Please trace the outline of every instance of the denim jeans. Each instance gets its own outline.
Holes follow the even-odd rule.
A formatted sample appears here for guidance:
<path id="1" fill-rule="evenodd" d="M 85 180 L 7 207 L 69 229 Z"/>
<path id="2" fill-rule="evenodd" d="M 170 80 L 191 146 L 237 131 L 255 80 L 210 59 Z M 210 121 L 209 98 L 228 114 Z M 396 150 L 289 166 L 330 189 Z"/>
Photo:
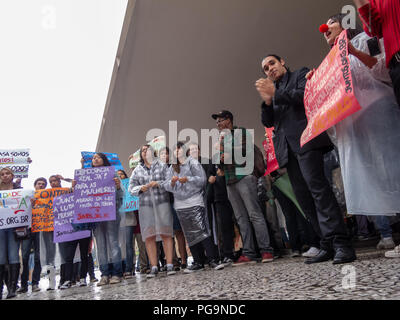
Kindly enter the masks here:
<path id="1" fill-rule="evenodd" d="M 102 276 L 122 276 L 122 260 L 121 251 L 119 243 L 119 224 L 120 220 L 100 222 L 94 231 L 97 247 L 97 255 Z M 109 268 L 109 263 L 112 263 L 112 269 Z"/>
<path id="2" fill-rule="evenodd" d="M 41 269 L 40 256 L 40 235 L 40 232 L 31 233 L 29 239 L 23 240 L 22 243 L 22 250 L 23 270 L 21 276 L 21 287 L 27 287 L 28 283 L 29 275 L 29 263 L 31 248 L 35 249 L 34 250 L 34 267 L 32 277 L 32 285 L 38 285 L 40 280 Z"/>
<path id="3" fill-rule="evenodd" d="M 135 256 L 134 247 L 134 226 L 127 226 L 125 227 L 126 233 L 126 263 L 125 272 L 127 272 L 131 273 L 133 271 L 134 265 Z"/>
<path id="4" fill-rule="evenodd" d="M 392 231 L 391 226 L 389 220 L 387 216 L 371 216 L 374 218 L 372 218 L 382 238 L 392 238 Z"/>
<path id="5" fill-rule="evenodd" d="M 20 241 L 15 240 L 14 229 L 0 229 L 0 265 L 9 264 L 15 264 L 19 263 L 19 253 Z"/>
<path id="6" fill-rule="evenodd" d="M 48 265 L 55 266 L 55 264 L 56 244 L 52 241 L 54 240 L 53 231 L 47 232 L 43 231 L 42 234 L 44 244 L 45 254 L 45 264 Z"/>
<path id="7" fill-rule="evenodd" d="M 233 209 L 235 217 L 238 223 L 243 243 L 243 255 L 251 259 L 255 259 L 258 255 L 255 248 L 254 237 L 252 226 L 254 229 L 255 237 L 261 253 L 273 253 L 273 249 L 270 245 L 269 235 L 265 219 L 258 202 L 257 187 L 257 177 L 250 175 L 243 178 L 238 182 L 227 186 L 228 197 Z"/>

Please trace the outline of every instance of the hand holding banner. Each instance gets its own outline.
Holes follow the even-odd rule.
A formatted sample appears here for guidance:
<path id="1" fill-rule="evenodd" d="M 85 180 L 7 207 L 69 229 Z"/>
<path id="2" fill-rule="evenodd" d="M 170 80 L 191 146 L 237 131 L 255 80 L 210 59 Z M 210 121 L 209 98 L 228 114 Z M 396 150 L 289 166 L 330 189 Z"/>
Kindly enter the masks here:
<path id="1" fill-rule="evenodd" d="M 352 77 L 348 55 L 348 41 L 346 29 L 340 35 L 336 44 L 324 60 L 313 76 L 306 84 L 304 99 L 305 112 L 308 120 L 308 124 L 301 137 L 300 145 L 302 146 L 323 132 L 350 115 L 361 109 L 361 108 L 354 94 Z"/>

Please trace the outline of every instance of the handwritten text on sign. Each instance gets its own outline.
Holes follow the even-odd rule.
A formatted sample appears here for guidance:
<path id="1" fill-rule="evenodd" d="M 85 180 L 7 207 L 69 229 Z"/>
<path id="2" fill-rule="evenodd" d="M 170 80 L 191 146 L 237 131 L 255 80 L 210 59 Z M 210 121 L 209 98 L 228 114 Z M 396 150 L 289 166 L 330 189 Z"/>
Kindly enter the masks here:
<path id="1" fill-rule="evenodd" d="M 43 231 L 47 232 L 54 231 L 53 201 L 55 197 L 71 192 L 69 188 L 53 188 L 51 189 L 36 190 L 35 195 L 35 201 L 34 205 L 32 209 L 32 232 L 38 232 Z"/>
<path id="2" fill-rule="evenodd" d="M 14 189 L 16 190 L 4 190 L 0 191 L 0 229 L 6 229 L 31 225 L 31 198 L 33 198 L 34 192 L 33 190 Z"/>
<path id="3" fill-rule="evenodd" d="M 265 128 L 266 134 L 266 138 L 263 142 L 263 145 L 267 161 L 267 169 L 265 175 L 267 175 L 276 170 L 279 169 L 279 166 L 276 158 L 274 145 L 273 144 L 273 139 L 272 139 L 274 127 L 270 128 Z"/>
<path id="4" fill-rule="evenodd" d="M 28 178 L 29 164 L 28 159 L 30 155 L 30 149 L 11 149 L 7 150 L 3 149 L 0 149 L 0 169 L 6 167 L 11 169 L 17 178 Z"/>
<path id="5" fill-rule="evenodd" d="M 90 237 L 91 233 L 89 230 L 79 231 L 74 230 L 71 224 L 74 218 L 74 194 L 67 194 L 55 198 L 53 202 L 54 226 L 54 243 L 66 242 Z"/>
<path id="6" fill-rule="evenodd" d="M 115 169 L 112 165 L 107 167 L 97 167 L 75 170 L 75 179 L 77 182 L 74 192 L 74 202 L 75 208 L 74 223 L 83 223 L 116 220 L 116 211 L 115 196 L 116 190 L 115 183 L 113 179 L 115 175 Z"/>
<path id="7" fill-rule="evenodd" d="M 122 179 L 121 182 L 125 192 L 124 191 L 123 205 L 121 209 L 124 212 L 129 212 L 139 210 L 139 199 L 137 196 L 133 196 L 128 192 L 129 184 L 130 179 Z"/>
<path id="8" fill-rule="evenodd" d="M 359 104 L 354 95 L 353 84 L 348 53 L 348 41 L 346 29 L 340 35 L 336 44 L 316 71 L 312 78 L 307 82 L 305 90 L 304 101 L 305 108 L 308 124 L 302 135 L 300 143 L 302 146 L 323 132 L 350 115 L 361 109 Z"/>

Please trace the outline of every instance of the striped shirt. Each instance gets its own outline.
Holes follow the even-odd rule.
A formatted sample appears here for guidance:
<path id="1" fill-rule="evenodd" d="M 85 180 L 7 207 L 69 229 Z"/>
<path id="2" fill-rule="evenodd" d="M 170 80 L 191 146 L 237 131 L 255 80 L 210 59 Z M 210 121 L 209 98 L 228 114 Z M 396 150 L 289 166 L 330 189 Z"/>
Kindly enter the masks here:
<path id="1" fill-rule="evenodd" d="M 388 67 L 394 55 L 400 51 L 400 0 L 370 0 L 371 5 L 367 4 L 359 8 L 359 12 L 364 24 L 364 28 L 368 35 L 373 36 L 384 39 L 384 43 L 386 56 L 386 66 Z M 369 25 L 371 21 L 371 33 L 369 27 Z"/>

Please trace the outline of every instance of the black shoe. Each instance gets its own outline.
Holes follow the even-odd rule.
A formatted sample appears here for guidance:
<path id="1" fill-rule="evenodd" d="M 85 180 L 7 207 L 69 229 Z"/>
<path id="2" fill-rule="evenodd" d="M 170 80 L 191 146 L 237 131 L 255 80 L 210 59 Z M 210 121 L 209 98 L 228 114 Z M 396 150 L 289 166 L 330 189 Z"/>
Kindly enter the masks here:
<path id="1" fill-rule="evenodd" d="M 221 264 L 214 260 L 211 260 L 209 263 L 209 267 L 215 270 L 219 270 L 224 269 L 224 264 Z"/>
<path id="2" fill-rule="evenodd" d="M 181 269 L 183 270 L 187 268 L 187 264 L 181 264 Z"/>
<path id="3" fill-rule="evenodd" d="M 353 248 L 337 248 L 335 254 L 333 261 L 333 264 L 338 264 L 349 263 L 354 261 L 357 259 L 356 256 L 355 252 Z"/>
<path id="4" fill-rule="evenodd" d="M 25 287 L 23 286 L 15 292 L 17 292 L 17 294 L 26 293 L 28 292 L 28 287 L 27 286 Z"/>
<path id="5" fill-rule="evenodd" d="M 326 251 L 321 249 L 317 256 L 310 258 L 305 261 L 305 264 L 311 264 L 323 262 L 330 260 L 333 258 L 333 253 Z"/>
<path id="6" fill-rule="evenodd" d="M 191 273 L 199 271 L 204 270 L 204 265 L 198 264 L 199 263 L 194 263 L 183 271 L 185 272 L 183 273 Z"/>

